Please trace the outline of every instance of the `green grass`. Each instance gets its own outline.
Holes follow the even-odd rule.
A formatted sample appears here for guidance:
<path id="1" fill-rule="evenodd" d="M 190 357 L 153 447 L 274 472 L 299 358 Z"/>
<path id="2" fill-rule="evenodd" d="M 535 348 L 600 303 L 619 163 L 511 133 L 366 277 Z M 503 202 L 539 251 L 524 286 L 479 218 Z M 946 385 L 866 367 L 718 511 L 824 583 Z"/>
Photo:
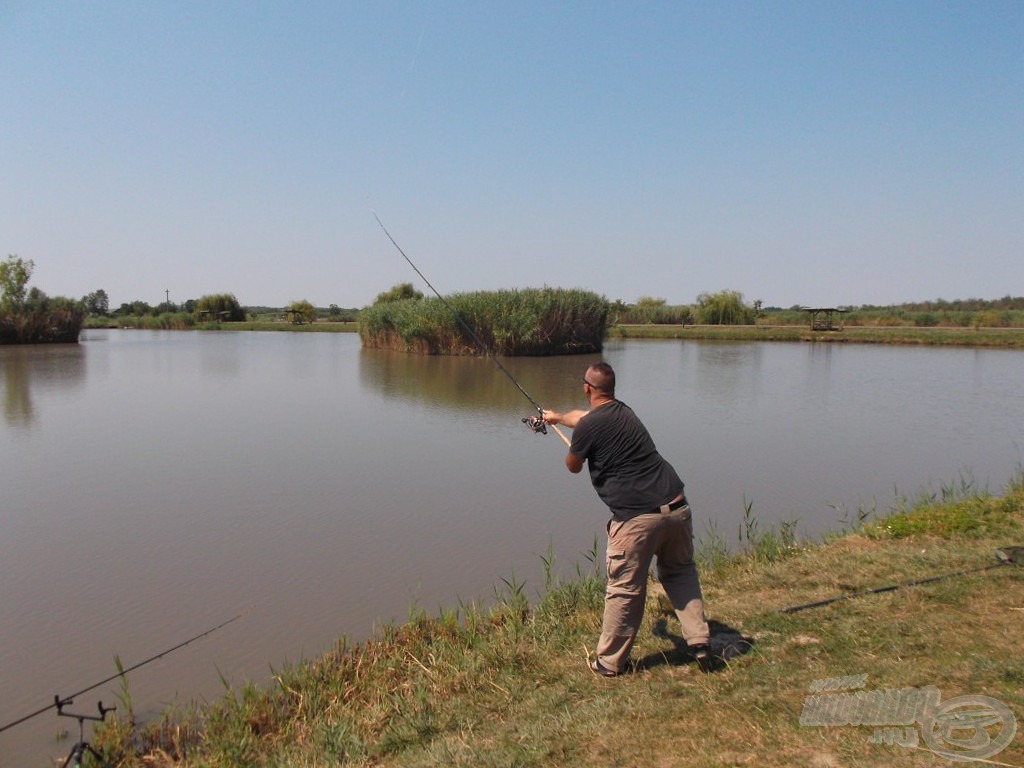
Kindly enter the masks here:
<path id="1" fill-rule="evenodd" d="M 274 331 L 308 333 L 359 333 L 359 324 L 355 322 L 336 322 L 321 320 L 311 323 L 297 324 L 285 321 L 270 321 L 259 320 L 216 324 L 211 330 L 266 331 Z"/>
<path id="2" fill-rule="evenodd" d="M 878 344 L 1024 349 L 1024 328 L 913 327 L 846 326 L 842 331 L 813 332 L 805 325 L 752 325 L 748 326 L 648 324 L 614 324 L 606 329 L 607 338 L 672 339 L 720 341 L 765 341 Z M 320 321 L 310 324 L 296 325 L 285 321 L 265 320 L 223 323 L 198 323 L 190 315 L 180 314 L 138 318 L 86 318 L 86 328 L 122 328 L 275 331 L 302 332 L 365 332 L 366 323 Z M 429 315 L 407 323 L 402 332 L 395 330 L 384 333 L 371 344 L 405 349 L 432 349 L 426 340 L 453 333 L 451 313 L 435 300 L 432 307 L 428 298 L 422 302 Z M 467 354 L 480 354 L 471 338 L 463 336 L 456 340 L 452 337 L 445 343 Z M 529 334 L 530 320 L 523 320 L 521 332 L 506 334 L 505 340 L 527 340 L 543 337 Z M 394 318 L 404 310 L 391 308 L 392 316 L 385 322 L 399 322 Z M 489 336 L 483 340 L 490 342 L 494 340 Z M 475 322 L 480 317 L 471 315 Z"/>
<path id="3" fill-rule="evenodd" d="M 85 328 L 124 328 L 150 330 L 187 330 L 200 327 L 193 313 L 185 312 L 168 312 L 155 315 L 132 315 L 113 317 L 88 317 L 85 322 Z"/>
<path id="4" fill-rule="evenodd" d="M 1024 349 L 1024 328 L 946 328 L 906 327 L 888 328 L 861 326 L 846 326 L 842 331 L 813 332 L 806 325 L 708 326 L 634 325 L 618 325 L 609 329 L 608 336 L 614 338 L 678 339 L 724 341 L 805 341 L 827 343 L 891 344 L 898 345 L 984 347 L 1015 349 Z"/>
<path id="5" fill-rule="evenodd" d="M 405 766 L 838 765 L 936 765 L 932 752 L 869 742 L 870 727 L 804 727 L 798 719 L 815 680 L 866 674 L 868 690 L 937 685 L 944 699 L 966 694 L 993 696 L 1024 716 L 1024 641 L 1019 630 L 1024 600 L 1024 568 L 1005 567 L 787 615 L 778 612 L 789 605 L 992 563 L 995 547 L 1024 541 L 1024 486 L 1019 479 L 996 497 L 964 483 L 950 484 L 950 494 L 926 493 L 880 520 L 861 521 L 858 530 L 813 545 L 780 531 L 761 531 L 747 504 L 736 551 L 702 550 L 701 565 L 706 599 L 716 641 L 730 641 L 737 652 L 719 672 L 702 676 L 678 647 L 674 618 L 656 584 L 650 589 L 645 623 L 633 657 L 643 662 L 637 672 L 611 681 L 591 675 L 584 664 L 600 630 L 603 591 L 597 541 L 570 579 L 560 580 L 550 552 L 542 559 L 546 591 L 531 605 L 522 578 L 503 578 L 490 605 L 463 604 L 431 618 L 417 611 L 405 625 L 384 627 L 358 645 L 342 639 L 324 657 L 274 672 L 272 685 L 228 687 L 218 703 L 168 714 L 158 722 L 134 730 L 121 719 L 93 739 L 121 766 Z M 1012 765 L 1024 761 L 1020 737 L 993 759 Z"/>

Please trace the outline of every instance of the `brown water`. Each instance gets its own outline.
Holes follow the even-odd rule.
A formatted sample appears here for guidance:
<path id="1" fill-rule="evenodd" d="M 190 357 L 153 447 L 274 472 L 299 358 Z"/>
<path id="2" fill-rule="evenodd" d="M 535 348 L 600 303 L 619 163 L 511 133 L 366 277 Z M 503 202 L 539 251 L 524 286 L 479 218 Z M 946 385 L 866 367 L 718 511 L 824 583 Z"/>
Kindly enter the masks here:
<path id="1" fill-rule="evenodd" d="M 92 331 L 76 346 L 0 347 L 0 467 L 0 726 L 115 673 L 114 655 L 130 666 L 247 610 L 244 618 L 130 675 L 135 711 L 150 715 L 171 702 L 220 696 L 220 674 L 232 682 L 269 680 L 271 668 L 323 653 L 342 634 L 360 640 L 377 624 L 492 596 L 503 577 L 526 578 L 531 595 L 544 587 L 540 556 L 553 549 L 558 569 L 568 574 L 602 533 L 606 514 L 586 478 L 565 472 L 563 444 L 554 435 L 534 436 L 519 421 L 532 407 L 491 361 L 363 351 L 355 335 Z M 808 536 L 836 527 L 862 504 L 888 508 L 895 488 L 910 495 L 972 473 L 978 485 L 996 490 L 1016 471 L 1024 438 L 1024 354 L 1019 352 L 784 344 L 711 344 L 631 341 L 610 343 L 603 356 L 619 372 L 619 397 L 635 408 L 686 482 L 700 532 L 710 528 L 733 543 L 748 499 L 762 527 L 794 519 Z M 502 360 L 536 401 L 558 408 L 583 406 L 579 376 L 592 357 Z M 54 743 L 54 734 L 78 727 L 50 711 L 0 734 L 0 766 L 48 765 L 48 757 L 63 760 L 75 738 Z M 97 700 L 116 704 L 118 685 L 114 683 L 80 697 L 74 709 L 94 712 Z"/>

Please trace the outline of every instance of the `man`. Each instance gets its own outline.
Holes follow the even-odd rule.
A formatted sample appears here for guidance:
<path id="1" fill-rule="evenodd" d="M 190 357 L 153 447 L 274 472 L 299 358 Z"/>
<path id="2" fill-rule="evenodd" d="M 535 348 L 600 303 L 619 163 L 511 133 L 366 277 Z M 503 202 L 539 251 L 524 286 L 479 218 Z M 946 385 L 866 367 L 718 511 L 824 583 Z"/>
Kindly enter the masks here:
<path id="1" fill-rule="evenodd" d="M 629 657 L 643 618 L 649 567 L 654 556 L 658 561 L 658 576 L 680 621 L 683 637 L 702 670 L 709 671 L 713 665 L 709 647 L 710 631 L 704 615 L 701 587 L 694 560 L 691 511 L 684 494 L 684 485 L 670 463 L 660 456 L 651 437 L 631 408 L 615 398 L 615 373 L 609 364 L 601 362 L 589 366 L 582 381 L 590 409 L 565 412 L 543 411 L 546 423 L 564 425 L 575 430 L 565 462 L 570 472 L 579 473 L 586 461 L 594 488 L 613 514 L 607 525 L 608 538 L 606 568 L 608 577 L 602 632 L 590 670 L 610 678 L 628 670 Z"/>

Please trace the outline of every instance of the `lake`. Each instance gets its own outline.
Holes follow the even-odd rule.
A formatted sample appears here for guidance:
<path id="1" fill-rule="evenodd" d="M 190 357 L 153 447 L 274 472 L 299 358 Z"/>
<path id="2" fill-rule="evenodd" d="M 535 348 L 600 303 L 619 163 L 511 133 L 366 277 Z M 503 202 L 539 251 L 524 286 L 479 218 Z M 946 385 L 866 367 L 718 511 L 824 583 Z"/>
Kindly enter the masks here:
<path id="1" fill-rule="evenodd" d="M 0 726 L 116 673 L 115 654 L 128 667 L 244 612 L 239 620 L 131 674 L 130 687 L 137 714 L 151 715 L 170 703 L 222 695 L 221 679 L 267 681 L 274 667 L 326 652 L 340 635 L 362 640 L 376 625 L 472 601 L 487 602 L 513 573 L 533 596 L 544 586 L 541 556 L 553 551 L 559 573 L 570 573 L 602 534 L 607 515 L 584 473 L 573 477 L 564 468 L 565 447 L 556 435 L 534 435 L 520 422 L 533 408 L 491 360 L 417 356 L 362 348 L 356 334 L 110 331 L 86 331 L 77 346 L 0 347 L 0 458 L 4 470 L 0 498 Z M 763 528 L 793 520 L 805 536 L 818 536 L 856 517 L 857 508 L 889 509 L 896 493 L 911 495 L 965 478 L 996 492 L 1019 471 L 1024 430 L 1024 352 L 818 344 L 611 341 L 601 356 L 503 359 L 503 363 L 537 402 L 561 410 L 584 406 L 580 377 L 588 363 L 603 356 L 618 372 L 618 397 L 635 409 L 687 484 L 698 535 L 716 535 L 735 545 L 746 502 Z M 0 734 L 0 766 L 45 765 L 67 756 L 78 725 L 49 711 Z M 97 700 L 114 705 L 119 687 L 116 682 L 78 698 L 74 711 L 95 712 Z M 72 732 L 70 741 L 53 741 L 62 729 Z"/>

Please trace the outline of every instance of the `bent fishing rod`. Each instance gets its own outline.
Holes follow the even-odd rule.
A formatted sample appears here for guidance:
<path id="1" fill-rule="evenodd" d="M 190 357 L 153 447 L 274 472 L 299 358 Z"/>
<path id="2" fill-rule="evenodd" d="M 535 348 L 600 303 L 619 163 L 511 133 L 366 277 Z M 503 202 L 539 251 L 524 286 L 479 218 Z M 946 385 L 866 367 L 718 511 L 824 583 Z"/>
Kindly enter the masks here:
<path id="1" fill-rule="evenodd" d="M 55 695 L 53 703 L 10 723 L 0 726 L 0 733 L 27 721 L 54 708 L 60 710 L 63 706 L 70 705 L 75 698 L 91 691 L 115 680 L 124 677 L 129 673 L 147 665 L 219 630 L 238 620 L 248 614 L 249 609 L 214 627 L 192 637 L 145 660 L 120 671 L 116 674 L 65 697 Z"/>
<path id="2" fill-rule="evenodd" d="M 498 367 L 537 410 L 538 415 L 534 417 L 521 419 L 534 432 L 546 434 L 548 426 L 543 418 L 543 409 L 530 395 L 499 360 L 493 352 L 481 339 L 461 315 L 436 289 L 412 261 L 398 244 L 387 229 L 375 211 L 373 216 L 385 234 L 405 260 L 453 315 L 457 321 L 466 331 L 477 345 Z M 571 445 L 570 441 L 556 425 L 552 424 L 550 426 L 567 446 Z"/>

